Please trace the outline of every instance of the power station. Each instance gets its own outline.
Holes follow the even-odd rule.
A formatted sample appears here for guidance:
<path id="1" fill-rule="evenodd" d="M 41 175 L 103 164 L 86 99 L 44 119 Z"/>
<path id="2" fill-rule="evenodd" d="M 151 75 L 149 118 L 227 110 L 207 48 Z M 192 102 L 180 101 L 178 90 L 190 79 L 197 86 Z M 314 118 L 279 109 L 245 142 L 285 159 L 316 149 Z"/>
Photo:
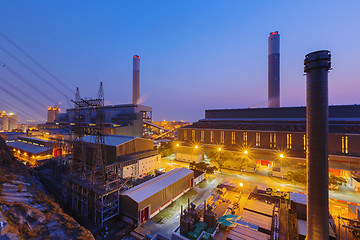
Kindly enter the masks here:
<path id="1" fill-rule="evenodd" d="M 280 107 L 280 36 L 277 30 L 276 32 L 271 32 L 268 38 L 268 107 L 271 108 L 275 108 Z"/>

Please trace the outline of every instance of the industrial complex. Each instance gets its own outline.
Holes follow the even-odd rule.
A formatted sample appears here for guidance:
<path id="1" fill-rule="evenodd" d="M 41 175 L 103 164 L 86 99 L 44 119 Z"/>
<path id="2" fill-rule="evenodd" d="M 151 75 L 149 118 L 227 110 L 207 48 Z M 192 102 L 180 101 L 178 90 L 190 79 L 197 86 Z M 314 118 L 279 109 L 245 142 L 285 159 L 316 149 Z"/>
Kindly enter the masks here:
<path id="1" fill-rule="evenodd" d="M 17 129 L 17 116 L 3 112 L 0 117 L 1 136 L 14 156 L 28 167 L 49 193 L 55 197 L 61 206 L 83 225 L 95 232 L 99 239 L 154 239 L 167 240 L 270 239 L 274 240 L 293 239 L 336 239 L 336 235 L 349 229 L 360 232 L 360 203 L 340 202 L 351 206 L 349 215 L 339 214 L 338 220 L 343 222 L 336 230 L 335 216 L 329 208 L 329 200 L 336 201 L 329 193 L 329 173 L 342 179 L 349 179 L 353 197 L 360 192 L 360 105 L 340 105 L 328 106 L 328 72 L 331 68 L 331 53 L 326 50 L 309 53 L 305 56 L 304 69 L 306 76 L 307 102 L 306 107 L 280 107 L 280 35 L 277 30 L 268 35 L 268 108 L 206 109 L 204 118 L 192 123 L 181 121 L 171 121 L 153 122 L 152 117 L 152 107 L 141 105 L 140 84 L 140 56 L 133 55 L 132 103 L 105 106 L 103 85 L 101 81 L 96 97 L 82 97 L 77 87 L 72 107 L 61 113 L 59 105 L 49 106 L 47 110 L 47 122 L 24 132 L 11 131 Z M 306 170 L 303 187 L 286 180 L 287 172 Z"/>

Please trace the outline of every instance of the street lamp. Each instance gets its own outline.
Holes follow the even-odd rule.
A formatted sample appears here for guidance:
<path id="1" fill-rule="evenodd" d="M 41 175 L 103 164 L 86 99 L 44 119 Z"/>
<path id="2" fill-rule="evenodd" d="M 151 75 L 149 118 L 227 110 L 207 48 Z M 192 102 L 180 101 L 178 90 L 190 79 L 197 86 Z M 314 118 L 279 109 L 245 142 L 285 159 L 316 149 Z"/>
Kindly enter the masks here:
<path id="1" fill-rule="evenodd" d="M 222 151 L 222 148 L 220 147 L 219 146 L 218 151 Z"/>
<path id="2" fill-rule="evenodd" d="M 195 145 L 195 149 L 198 149 L 198 145 Z"/>
<path id="3" fill-rule="evenodd" d="M 282 158 L 284 158 L 284 155 L 281 153 L 279 157 Z"/>
<path id="4" fill-rule="evenodd" d="M 238 204 L 239 202 L 242 194 L 242 190 L 243 184 L 241 181 L 239 184 L 240 188 L 239 189 L 239 197 L 237 201 Z"/>
<path id="5" fill-rule="evenodd" d="M 180 146 L 178 142 L 176 145 L 176 147 L 179 147 Z"/>
<path id="6" fill-rule="evenodd" d="M 245 149 L 244 154 L 247 155 L 248 153 L 247 149 L 246 151 Z"/>

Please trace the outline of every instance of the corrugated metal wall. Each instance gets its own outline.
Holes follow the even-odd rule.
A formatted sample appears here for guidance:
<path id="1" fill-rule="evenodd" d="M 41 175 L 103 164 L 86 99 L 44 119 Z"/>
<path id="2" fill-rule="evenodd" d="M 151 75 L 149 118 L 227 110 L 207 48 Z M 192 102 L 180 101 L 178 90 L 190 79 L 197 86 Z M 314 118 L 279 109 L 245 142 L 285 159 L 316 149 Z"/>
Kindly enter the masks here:
<path id="1" fill-rule="evenodd" d="M 186 189 L 190 187 L 190 179 L 194 178 L 194 174 L 192 171 L 191 173 L 179 180 L 173 184 L 163 189 L 159 192 L 152 195 L 148 198 L 137 204 L 134 200 L 129 197 L 124 195 L 120 195 L 120 212 L 127 216 L 131 217 L 134 219 L 138 219 L 139 215 L 138 212 L 142 209 L 150 205 L 150 213 L 152 213 L 169 201 L 177 195 Z"/>

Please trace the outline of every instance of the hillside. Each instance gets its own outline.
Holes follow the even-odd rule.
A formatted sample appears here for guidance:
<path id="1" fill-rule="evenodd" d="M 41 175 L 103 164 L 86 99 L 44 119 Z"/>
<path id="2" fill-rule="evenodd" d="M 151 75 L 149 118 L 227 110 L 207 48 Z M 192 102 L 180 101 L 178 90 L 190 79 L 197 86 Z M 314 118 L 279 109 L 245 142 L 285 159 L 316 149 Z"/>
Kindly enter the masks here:
<path id="1" fill-rule="evenodd" d="M 23 164 L 16 160 L 7 147 L 4 140 L 0 136 L 0 238 L 6 236 L 10 239 L 82 239 L 90 240 L 95 239 L 91 232 L 79 225 L 73 218 L 66 214 L 52 198 L 46 194 L 40 183 L 35 177 L 31 176 L 26 168 Z"/>

